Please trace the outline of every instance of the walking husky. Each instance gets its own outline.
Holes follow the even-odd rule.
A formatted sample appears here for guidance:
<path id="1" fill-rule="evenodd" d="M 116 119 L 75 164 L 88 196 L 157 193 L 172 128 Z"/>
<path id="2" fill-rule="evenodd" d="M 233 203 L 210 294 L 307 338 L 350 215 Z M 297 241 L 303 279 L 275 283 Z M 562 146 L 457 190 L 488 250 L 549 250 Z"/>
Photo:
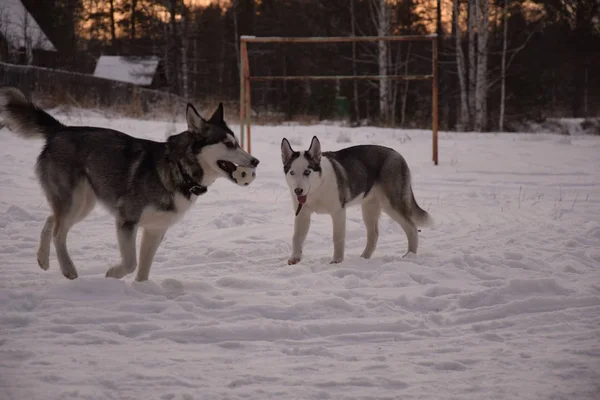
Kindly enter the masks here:
<path id="1" fill-rule="evenodd" d="M 168 138 L 166 142 L 158 142 L 136 138 L 115 130 L 96 127 L 65 126 L 26 99 L 22 92 L 14 88 L 0 89 L 0 118 L 8 128 L 26 138 L 46 138 L 45 146 L 38 158 L 36 172 L 52 211 L 41 232 L 37 258 L 40 267 L 46 271 L 49 266 L 50 241 L 53 240 L 62 273 L 68 279 L 77 279 L 77 271 L 67 251 L 66 240 L 70 228 L 89 214 L 98 199 L 116 217 L 117 238 L 122 262 L 107 270 L 106 277 L 120 278 L 135 271 L 137 265 L 136 252 L 136 235 L 138 227 L 143 228 L 136 281 L 147 281 L 153 259 L 167 229 L 181 218 L 186 212 L 217 178 L 224 177 L 236 182 L 233 175 L 238 165 L 245 167 L 256 167 L 260 161 L 241 149 L 234 135 L 223 119 L 223 107 L 221 103 L 209 120 L 203 119 L 191 104 L 187 105 L 186 114 L 188 130 Z"/>
<path id="2" fill-rule="evenodd" d="M 418 245 L 418 233 L 417 226 L 424 226 L 432 223 L 429 214 L 418 206 L 412 193 L 410 171 L 404 158 L 393 149 L 376 145 L 358 145 L 335 151 L 322 153 L 319 140 L 315 135 L 308 150 L 302 152 L 294 151 L 286 138 L 282 139 L 281 150 L 285 176 L 296 212 L 292 245 L 293 250 L 287 264 L 296 264 L 301 260 L 303 245 L 309 229 L 312 212 L 331 215 L 333 224 L 333 237 L 334 251 L 332 263 L 340 263 L 344 257 L 346 222 L 346 207 L 358 204 L 362 204 L 362 216 L 367 230 L 367 243 L 361 257 L 370 258 L 376 247 L 379 234 L 378 221 L 382 210 L 401 226 L 405 232 L 408 240 L 408 252 L 416 253 Z"/>

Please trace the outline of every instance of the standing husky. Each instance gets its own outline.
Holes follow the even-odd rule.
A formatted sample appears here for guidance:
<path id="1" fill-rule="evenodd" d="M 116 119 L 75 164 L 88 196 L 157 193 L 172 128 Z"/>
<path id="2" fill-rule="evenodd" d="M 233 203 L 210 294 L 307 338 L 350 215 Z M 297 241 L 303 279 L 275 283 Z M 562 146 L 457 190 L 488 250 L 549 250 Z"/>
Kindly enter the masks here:
<path id="1" fill-rule="evenodd" d="M 246 167 L 256 167 L 260 161 L 241 149 L 234 135 L 223 119 L 223 108 L 221 103 L 209 120 L 203 119 L 191 104 L 187 105 L 186 114 L 188 129 L 161 142 L 135 138 L 118 131 L 96 127 L 77 127 L 65 126 L 26 99 L 20 91 L 14 88 L 0 89 L 0 118 L 8 128 L 26 138 L 46 138 L 45 146 L 38 158 L 36 172 L 52 211 L 41 232 L 37 258 L 40 267 L 46 271 L 49 266 L 50 241 L 53 240 L 62 273 L 68 279 L 77 279 L 77 271 L 67 251 L 66 240 L 70 228 L 88 215 L 98 199 L 115 216 L 117 236 L 122 262 L 107 271 L 106 277 L 120 278 L 135 271 L 137 265 L 136 252 L 136 235 L 138 227 L 143 228 L 136 281 L 147 281 L 153 259 L 167 229 L 179 220 L 217 178 L 224 177 L 236 182 L 233 176 L 237 164 Z"/>
<path id="2" fill-rule="evenodd" d="M 418 233 L 417 226 L 423 226 L 432 222 L 428 213 L 420 208 L 416 202 L 411 187 L 410 171 L 404 158 L 393 149 L 376 145 L 360 145 L 346 148 L 338 151 L 321 153 L 320 142 L 316 136 L 312 139 L 309 151 L 295 152 L 286 138 L 282 139 L 281 148 L 282 158 L 286 180 L 290 190 L 296 215 L 294 223 L 293 250 L 287 264 L 296 264 L 301 260 L 303 245 L 309 229 L 312 212 L 331 215 L 333 223 L 333 235 L 334 251 L 332 263 L 340 263 L 344 257 L 346 222 L 346 207 L 361 203 L 363 220 L 367 231 L 367 243 L 361 257 L 370 258 L 376 247 L 379 234 L 378 221 L 382 210 L 402 226 L 408 240 L 408 252 L 416 253 L 418 245 Z"/>

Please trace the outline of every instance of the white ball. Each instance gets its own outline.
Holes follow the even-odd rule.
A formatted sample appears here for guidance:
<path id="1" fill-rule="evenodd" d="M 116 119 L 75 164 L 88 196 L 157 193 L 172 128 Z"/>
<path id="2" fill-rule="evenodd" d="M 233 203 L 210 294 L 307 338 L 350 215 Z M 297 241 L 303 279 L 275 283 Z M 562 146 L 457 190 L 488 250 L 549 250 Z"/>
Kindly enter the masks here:
<path id="1" fill-rule="evenodd" d="M 232 177 L 235 179 L 237 184 L 241 186 L 247 186 L 255 180 L 256 176 L 256 172 L 255 168 L 247 167 L 240 167 L 238 166 L 236 170 L 232 173 Z"/>

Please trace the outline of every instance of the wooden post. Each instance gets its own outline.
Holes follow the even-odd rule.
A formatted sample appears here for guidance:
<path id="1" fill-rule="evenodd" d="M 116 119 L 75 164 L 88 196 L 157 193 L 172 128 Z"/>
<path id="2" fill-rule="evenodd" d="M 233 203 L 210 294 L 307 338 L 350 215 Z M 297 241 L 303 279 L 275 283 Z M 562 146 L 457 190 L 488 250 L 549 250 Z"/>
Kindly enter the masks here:
<path id="1" fill-rule="evenodd" d="M 247 131 L 247 150 L 250 155 L 251 153 L 251 98 L 250 75 L 248 55 L 247 44 L 244 41 L 243 49 L 244 47 L 244 55 L 243 53 L 245 68 L 245 75 L 244 79 L 245 89 L 245 119 L 246 119 L 245 123 Z"/>
<path id="2" fill-rule="evenodd" d="M 245 108 L 245 75 L 246 77 L 245 68 L 245 63 L 243 55 L 246 44 L 242 37 L 240 40 L 240 115 L 239 119 L 240 127 L 240 140 L 242 149 L 244 149 L 244 130 Z"/>
<path id="3" fill-rule="evenodd" d="M 433 136 L 432 140 L 433 152 L 433 161 L 435 165 L 438 165 L 438 43 L 439 37 L 437 37 L 432 40 L 432 69 L 433 73 L 432 86 L 432 130 Z"/>

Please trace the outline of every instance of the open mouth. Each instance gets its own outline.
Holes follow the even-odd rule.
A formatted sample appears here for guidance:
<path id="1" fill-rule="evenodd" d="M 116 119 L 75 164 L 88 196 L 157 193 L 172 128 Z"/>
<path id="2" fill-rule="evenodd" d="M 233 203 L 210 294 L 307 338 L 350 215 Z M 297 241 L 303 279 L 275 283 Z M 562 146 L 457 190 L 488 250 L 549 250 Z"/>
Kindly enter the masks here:
<path id="1" fill-rule="evenodd" d="M 299 195 L 301 196 L 297 196 L 297 200 L 299 204 L 304 204 L 306 202 L 307 198 L 307 196 L 305 195 Z"/>
<path id="2" fill-rule="evenodd" d="M 218 160 L 217 163 L 218 167 L 231 176 L 234 171 L 236 171 L 237 167 L 234 163 L 228 161 L 222 160 Z"/>

